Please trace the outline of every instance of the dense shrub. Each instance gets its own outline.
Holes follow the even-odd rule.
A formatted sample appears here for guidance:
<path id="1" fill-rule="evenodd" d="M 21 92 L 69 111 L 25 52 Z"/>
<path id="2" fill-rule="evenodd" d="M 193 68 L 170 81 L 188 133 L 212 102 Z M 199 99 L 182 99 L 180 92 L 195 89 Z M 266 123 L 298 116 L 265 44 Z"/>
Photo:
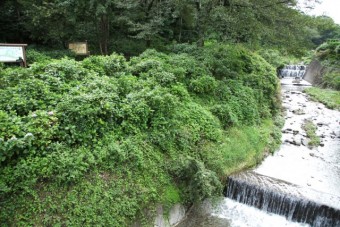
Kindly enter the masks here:
<path id="1" fill-rule="evenodd" d="M 338 90 L 340 90 L 340 71 L 330 71 L 332 72 L 327 72 L 322 78 L 322 80 L 323 86 L 331 88 Z"/>
<path id="2" fill-rule="evenodd" d="M 47 62 L 52 60 L 52 58 L 48 56 L 41 52 L 34 49 L 27 49 L 26 53 L 27 61 L 28 64 L 31 64 L 35 62 Z"/>
<path id="3" fill-rule="evenodd" d="M 214 45 L 199 49 L 191 45 L 174 47 L 179 54 L 165 54 L 150 49 L 127 62 L 123 56 L 115 54 L 108 56 L 91 56 L 80 62 L 67 58 L 52 60 L 43 54 L 32 51 L 31 55 L 37 59 L 28 69 L 6 68 L 0 71 L 0 183 L 0 218 L 7 226 L 22 223 L 26 225 L 102 225 L 123 226 L 142 213 L 146 206 L 164 201 L 189 203 L 221 193 L 221 180 L 228 170 L 243 161 L 256 162 L 267 143 L 259 140 L 270 137 L 269 130 L 264 133 L 257 131 L 262 121 L 273 116 L 277 107 L 277 81 L 274 71 L 263 59 L 240 46 Z M 242 146 L 229 143 L 232 136 L 243 139 Z M 235 130 L 235 126 L 245 130 L 234 135 L 228 134 L 228 130 Z"/>
<path id="4" fill-rule="evenodd" d="M 40 109 L 47 110 L 53 108 L 57 99 L 59 99 L 59 95 L 51 91 L 49 85 L 43 81 L 38 79 L 31 79 L 21 80 L 18 85 L 9 88 L 5 90 L 0 90 L 0 105 L 1 109 L 8 111 L 15 111 L 19 115 L 23 116 L 28 114 L 29 112 L 33 112 Z"/>
<path id="5" fill-rule="evenodd" d="M 324 66 L 321 85 L 325 88 L 329 88 L 333 89 L 340 90 L 340 66 L 339 68 L 340 60 L 340 41 L 338 40 L 329 40 L 318 47 L 315 54 L 316 58 L 322 62 L 320 63 Z"/>
<path id="6" fill-rule="evenodd" d="M 208 76 L 201 76 L 197 78 L 192 80 L 191 81 L 189 86 L 192 91 L 199 94 L 206 94 L 213 93 L 213 91 L 217 88 L 218 84 L 214 77 Z"/>
<path id="7" fill-rule="evenodd" d="M 238 118 L 236 114 L 228 104 L 222 104 L 224 105 L 217 104 L 219 105 L 215 105 L 211 108 L 211 112 L 216 116 L 217 116 L 224 128 L 228 128 L 228 127 L 237 125 L 238 123 Z"/>
<path id="8" fill-rule="evenodd" d="M 198 200 L 202 200 L 212 196 L 217 192 L 221 190 L 222 186 L 218 178 L 214 172 L 206 168 L 203 162 L 197 160 L 197 159 L 190 157 L 181 157 L 180 161 L 170 168 L 173 175 L 180 179 L 180 181 L 185 182 L 186 186 L 185 188 L 186 192 L 189 196 L 192 201 Z"/>
<path id="9" fill-rule="evenodd" d="M 320 45 L 316 50 L 316 55 L 319 59 L 324 60 L 340 60 L 340 41 L 338 40 L 330 40 Z"/>
<path id="10" fill-rule="evenodd" d="M 109 56 L 91 56 L 87 58 L 82 61 L 82 66 L 87 69 L 92 70 L 96 72 L 101 76 L 117 76 L 118 71 L 119 72 L 123 72 L 127 70 L 127 64 L 125 58 L 122 56 L 114 53 Z"/>
<path id="11" fill-rule="evenodd" d="M 30 64 L 37 62 L 45 63 L 49 61 L 51 61 L 57 59 L 65 58 L 66 57 L 75 59 L 74 58 L 76 57 L 75 53 L 69 50 L 50 50 L 43 48 L 35 46 L 28 46 L 27 50 L 26 51 L 27 63 Z"/>
<path id="12" fill-rule="evenodd" d="M 57 78 L 58 78 L 64 82 L 75 82 L 80 81 L 86 78 L 91 72 L 90 72 L 83 67 L 81 63 L 74 60 L 73 59 L 63 58 L 64 59 L 57 60 L 47 63 L 38 63 L 33 65 L 30 69 L 35 77 L 39 77 L 40 74 L 51 76 Z"/>
<path id="13" fill-rule="evenodd" d="M 277 69 L 282 67 L 293 62 L 297 62 L 300 61 L 293 56 L 288 55 L 276 49 L 272 49 L 264 48 L 260 50 L 259 49 L 258 54 L 262 57 L 269 63 Z"/>

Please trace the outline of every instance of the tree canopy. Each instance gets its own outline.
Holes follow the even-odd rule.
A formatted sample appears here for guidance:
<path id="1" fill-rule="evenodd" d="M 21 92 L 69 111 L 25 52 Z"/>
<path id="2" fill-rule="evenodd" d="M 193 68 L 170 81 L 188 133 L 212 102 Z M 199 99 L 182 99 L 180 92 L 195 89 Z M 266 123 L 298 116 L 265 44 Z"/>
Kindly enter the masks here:
<path id="1" fill-rule="evenodd" d="M 305 15 L 297 9 L 295 0 L 161 0 L 54 0 L 47 1 L 41 0 L 5 0 L 0 3 L 0 8 L 4 15 L 0 20 L 1 29 L 0 42 L 25 42 L 41 44 L 52 46 L 65 46 L 69 41 L 87 40 L 95 52 L 107 55 L 113 51 L 122 52 L 126 54 L 135 54 L 133 50 L 143 50 L 149 46 L 157 47 L 167 43 L 176 42 L 194 42 L 201 47 L 206 39 L 239 43 L 247 43 L 254 47 L 259 46 L 266 46 L 283 48 L 294 54 L 300 54 L 304 50 L 319 45 L 327 39 L 339 37 L 340 26 L 328 17 L 313 17 Z"/>

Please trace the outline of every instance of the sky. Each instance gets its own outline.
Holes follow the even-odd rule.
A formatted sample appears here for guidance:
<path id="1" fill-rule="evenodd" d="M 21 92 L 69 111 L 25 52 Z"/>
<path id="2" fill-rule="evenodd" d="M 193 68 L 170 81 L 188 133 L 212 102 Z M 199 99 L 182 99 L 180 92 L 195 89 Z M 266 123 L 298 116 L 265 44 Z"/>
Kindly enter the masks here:
<path id="1" fill-rule="evenodd" d="M 315 5 L 314 9 L 305 11 L 307 14 L 312 15 L 318 15 L 316 16 L 322 15 L 326 15 L 330 17 L 334 20 L 335 23 L 340 24 L 340 0 L 320 0 L 323 2 L 320 4 L 315 4 Z"/>

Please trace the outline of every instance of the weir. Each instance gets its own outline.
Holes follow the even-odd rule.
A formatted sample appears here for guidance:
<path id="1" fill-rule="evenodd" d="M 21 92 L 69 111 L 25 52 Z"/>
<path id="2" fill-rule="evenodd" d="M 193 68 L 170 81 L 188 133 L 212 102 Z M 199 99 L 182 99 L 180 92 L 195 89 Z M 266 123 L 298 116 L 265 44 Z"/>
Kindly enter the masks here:
<path id="1" fill-rule="evenodd" d="M 318 227 L 327 227 L 340 226 L 340 198 L 334 195 L 316 191 L 308 188 L 302 187 L 277 179 L 259 174 L 252 171 L 246 171 L 228 177 L 228 183 L 224 191 L 225 196 L 238 202 L 252 206 L 262 210 L 284 216 L 289 220 L 309 224 Z"/>
<path id="2" fill-rule="evenodd" d="M 282 78 L 287 77 L 291 77 L 295 78 L 296 77 L 303 78 L 305 74 L 306 70 L 306 66 L 304 65 L 287 65 L 282 69 L 280 70 L 279 75 Z"/>

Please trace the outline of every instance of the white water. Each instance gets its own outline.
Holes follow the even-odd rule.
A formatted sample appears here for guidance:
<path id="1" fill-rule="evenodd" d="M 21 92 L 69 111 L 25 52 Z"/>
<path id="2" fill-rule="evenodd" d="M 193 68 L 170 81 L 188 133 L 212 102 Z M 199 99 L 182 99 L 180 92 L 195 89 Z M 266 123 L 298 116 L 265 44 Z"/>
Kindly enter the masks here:
<path id="1" fill-rule="evenodd" d="M 228 198 L 221 198 L 219 201 L 214 203 L 216 205 L 212 205 L 211 201 L 206 201 L 199 205 L 195 207 L 193 211 L 189 215 L 187 219 L 186 219 L 175 227 L 307 227 L 310 225 L 294 222 L 288 221 L 285 217 L 278 215 L 266 212 L 244 204 L 235 201 Z"/>
<path id="2" fill-rule="evenodd" d="M 307 226 L 309 225 L 288 221 L 285 217 L 261 211 L 261 210 L 242 204 L 227 198 L 224 198 L 222 202 L 216 211 L 211 214 L 220 218 L 233 217 L 229 220 L 231 227 L 250 227 L 248 226 L 257 227 L 272 227 L 276 226 L 277 227 L 281 226 L 294 227 Z"/>
<path id="3" fill-rule="evenodd" d="M 282 78 L 287 77 L 298 77 L 303 78 L 304 75 L 306 71 L 306 66 L 302 65 L 287 65 L 282 69 L 280 71 L 280 75 Z"/>

